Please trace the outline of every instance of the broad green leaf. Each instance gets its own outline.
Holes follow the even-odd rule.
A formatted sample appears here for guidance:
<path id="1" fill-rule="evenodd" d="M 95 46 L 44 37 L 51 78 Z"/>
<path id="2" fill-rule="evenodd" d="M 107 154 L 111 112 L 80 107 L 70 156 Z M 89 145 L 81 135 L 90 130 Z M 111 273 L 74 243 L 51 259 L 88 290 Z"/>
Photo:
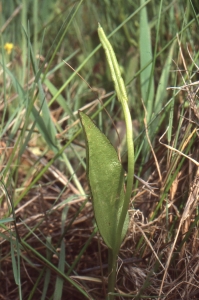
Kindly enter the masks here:
<path id="1" fill-rule="evenodd" d="M 93 202 L 95 217 L 99 231 L 108 247 L 114 249 L 118 243 L 120 244 L 126 233 L 128 226 L 128 216 L 123 227 L 122 237 L 117 234 L 118 225 L 124 200 L 124 171 L 120 162 L 116 151 L 105 135 L 97 128 L 93 122 L 87 115 L 80 111 L 79 113 L 84 133 L 86 138 L 87 146 L 86 152 L 87 158 L 87 174 L 89 181 Z"/>

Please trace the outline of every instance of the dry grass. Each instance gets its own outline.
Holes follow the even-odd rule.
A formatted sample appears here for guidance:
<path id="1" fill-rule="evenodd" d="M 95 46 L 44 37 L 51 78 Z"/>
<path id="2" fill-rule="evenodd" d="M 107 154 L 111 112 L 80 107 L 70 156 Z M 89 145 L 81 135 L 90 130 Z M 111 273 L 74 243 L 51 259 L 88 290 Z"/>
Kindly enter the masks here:
<path id="1" fill-rule="evenodd" d="M 199 295 L 198 281 L 199 273 L 198 255 L 199 251 L 198 230 L 198 190 L 199 180 L 198 167 L 192 161 L 185 159 L 177 152 L 174 164 L 172 160 L 173 150 L 162 145 L 157 141 L 156 149 L 143 170 L 144 174 L 149 169 L 151 174 L 147 181 L 153 187 L 152 191 L 141 184 L 133 193 L 132 202 L 135 208 L 130 208 L 130 224 L 128 233 L 123 243 L 118 260 L 117 292 L 121 294 L 132 294 L 131 299 L 150 299 L 157 298 L 158 294 L 164 295 L 162 299 L 198 299 Z M 52 264 L 58 265 L 58 257 L 54 252 L 59 253 L 59 243 L 61 235 L 61 222 L 63 208 L 68 206 L 68 213 L 65 223 L 64 239 L 66 248 L 65 262 L 70 266 L 77 260 L 73 270 L 68 274 L 84 288 L 92 299 L 104 299 L 107 281 L 107 249 L 100 237 L 95 235 L 79 256 L 79 254 L 89 239 L 94 229 L 92 206 L 90 199 L 84 206 L 85 198 L 79 197 L 74 185 L 53 165 L 43 176 L 38 183 L 20 203 L 16 210 L 17 222 L 17 228 L 21 239 L 23 239 L 42 255 L 46 258 L 46 237 L 50 238 L 54 250 L 50 254 Z M 0 295 L 1 299 L 18 299 L 18 290 L 14 281 L 12 264 L 10 254 L 10 232 L 1 231 L 1 278 Z M 21 276 L 23 299 L 28 299 L 29 294 L 42 271 L 48 267 L 25 247 L 21 249 Z M 38 171 L 45 166 L 52 154 L 49 153 L 36 164 L 37 158 L 30 146 L 21 159 L 20 163 L 23 167 L 19 171 L 17 186 L 27 186 L 33 181 Z M 179 151 L 186 151 L 188 143 L 183 138 L 190 123 L 188 119 L 189 108 L 185 113 L 178 142 Z M 63 291 L 63 299 L 82 299 L 82 295 L 78 294 L 75 288 L 68 284 L 64 284 Z M 196 137 L 192 146 L 192 158 L 199 162 L 198 137 Z M 57 273 L 51 270 L 51 282 L 47 293 L 49 298 L 53 294 Z M 44 275 L 37 284 L 33 299 L 41 297 L 44 281 Z M 35 171 L 28 181 L 24 180 L 24 167 L 29 167 L 35 166 Z M 168 189 L 168 178 L 174 174 L 183 159 L 182 165 L 170 187 Z M 81 184 L 87 187 L 86 173 L 81 173 Z M 9 148 L 5 152 L 4 164 L 12 153 Z M 1 215 L 7 210 L 7 203 L 5 199 Z M 155 216 L 154 213 L 163 196 L 163 200 Z M 154 162 L 154 154 L 157 159 L 159 170 Z M 60 193 L 66 185 L 65 193 Z M 65 272 L 69 270 L 66 265 Z M 71 199 L 68 204 L 66 199 Z M 123 298 L 119 295 L 118 300 Z M 178 117 L 180 112 L 176 111 Z"/>

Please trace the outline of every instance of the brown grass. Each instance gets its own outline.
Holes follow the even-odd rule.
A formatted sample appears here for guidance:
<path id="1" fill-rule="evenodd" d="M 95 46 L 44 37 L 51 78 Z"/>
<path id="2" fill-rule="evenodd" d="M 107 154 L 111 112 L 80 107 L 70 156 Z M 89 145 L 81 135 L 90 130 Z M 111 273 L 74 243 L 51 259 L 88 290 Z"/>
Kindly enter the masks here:
<path id="1" fill-rule="evenodd" d="M 198 217 L 198 187 L 199 181 L 198 166 L 178 153 L 174 162 L 172 159 L 173 151 L 160 144 L 157 139 L 154 152 L 142 172 L 150 171 L 150 175 L 147 181 L 153 187 L 153 191 L 140 184 L 133 193 L 132 204 L 129 209 L 130 217 L 130 223 L 128 233 L 122 245 L 118 259 L 118 267 L 116 293 L 132 295 L 130 299 L 152 299 L 161 293 L 164 299 L 176 300 L 181 299 L 199 299 L 199 293 L 198 283 L 199 277 L 199 256 L 198 227 L 195 221 Z M 23 239 L 42 255 L 46 258 L 46 237 L 50 238 L 52 245 L 59 255 L 59 243 L 61 235 L 61 220 L 63 208 L 68 205 L 68 213 L 65 223 L 64 241 L 66 248 L 66 254 L 65 261 L 71 266 L 89 239 L 94 229 L 92 205 L 89 199 L 84 206 L 85 198 L 77 196 L 78 192 L 65 175 L 60 173 L 56 166 L 51 166 L 36 185 L 16 208 L 17 228 L 21 239 Z M 107 270 L 107 249 L 100 236 L 95 235 L 84 250 L 69 275 L 87 291 L 91 299 L 104 299 L 105 295 L 108 275 Z M 1 228 L 1 233 L 8 237 L 1 235 L 1 272 L 0 299 L 18 299 L 18 289 L 14 280 L 12 264 L 10 253 L 10 231 L 4 232 Z M 27 299 L 41 272 L 49 268 L 28 249 L 21 247 L 21 276 L 23 299 Z M 34 165 L 38 158 L 29 147 L 21 159 L 17 186 L 28 186 L 35 177 L 40 169 L 47 163 L 52 154 L 50 153 L 40 160 L 28 181 L 24 180 L 26 169 Z M 177 142 L 179 151 L 185 152 L 189 143 L 183 139 L 190 122 L 187 118 L 187 111 L 181 127 L 181 136 Z M 83 299 L 74 287 L 64 281 L 63 294 L 63 299 Z M 53 293 L 57 275 L 55 271 L 51 270 L 50 283 L 47 295 L 49 300 Z M 45 271 L 36 288 L 33 299 L 40 298 L 43 290 Z M 192 146 L 191 158 L 199 162 L 198 143 L 197 136 Z M 182 159 L 183 163 L 170 187 L 168 187 L 170 176 L 175 173 Z M 51 253 L 50 258 L 51 263 L 57 266 L 59 261 L 58 255 Z M 4 215 L 7 211 L 7 203 L 5 199 L 2 205 L 1 214 Z M 84 173 L 80 175 L 82 184 L 87 187 L 87 180 Z M 154 213 L 159 202 L 164 197 L 155 217 Z M 7 149 L 5 157 L 5 164 L 11 152 Z M 63 194 L 59 195 L 65 185 L 67 187 Z M 70 203 L 66 204 L 65 199 L 71 199 Z M 66 266 L 65 273 L 70 269 Z M 157 160 L 154 164 L 154 154 Z M 157 161 L 159 168 L 159 174 L 157 170 Z M 122 299 L 122 295 L 115 298 Z M 166 143 L 164 136 L 162 142 Z M 29 231 L 34 229 L 34 234 Z M 13 233 L 15 228 L 11 226 Z"/>
<path id="2" fill-rule="evenodd" d="M 119 254 L 116 292 L 121 294 L 116 299 L 123 299 L 122 294 L 130 295 L 130 299 L 159 299 L 176 300 L 199 299 L 199 279 L 198 198 L 199 174 L 198 168 L 199 152 L 198 137 L 194 131 L 193 126 L 197 128 L 198 108 L 196 104 L 196 94 L 192 92 L 192 87 L 186 86 L 186 90 L 190 106 L 184 113 L 179 135 L 176 139 L 176 134 L 181 111 L 179 104 L 175 112 L 176 122 L 171 142 L 169 146 L 165 136 L 158 137 L 147 162 L 143 168 L 141 176 L 150 185 L 151 189 L 140 183 L 132 193 L 131 204 L 129 208 L 130 219 L 129 230 L 124 240 Z M 91 200 L 80 197 L 78 191 L 70 180 L 55 162 L 31 189 L 17 206 L 15 211 L 16 217 L 16 226 L 22 243 L 20 267 L 23 299 L 28 299 L 34 286 L 35 290 L 32 299 L 41 299 L 46 271 L 50 270 L 50 282 L 46 299 L 50 299 L 54 292 L 56 279 L 58 274 L 30 250 L 23 246 L 23 239 L 33 248 L 50 261 L 53 265 L 58 266 L 60 249 L 60 240 L 63 236 L 66 248 L 65 267 L 65 273 L 76 282 L 90 295 L 90 299 L 105 299 L 108 278 L 107 263 L 107 248 L 98 234 L 90 238 L 94 230 L 94 219 Z M 0 241 L 1 245 L 0 272 L 0 299 L 19 299 L 17 286 L 14 279 L 10 248 L 11 231 L 13 233 L 12 238 L 15 242 L 15 227 L 10 223 L 10 230 L 1 229 Z M 19 161 L 18 177 L 14 191 L 13 199 L 17 199 L 20 194 L 19 188 L 28 188 L 39 172 L 55 154 L 49 151 L 44 158 L 35 153 L 35 147 L 38 148 L 37 144 L 31 143 Z M 69 282 L 64 281 L 62 299 L 83 299 L 81 294 Z M 12 154 L 12 147 L 8 148 L 6 138 L 1 144 L 1 168 L 4 167 Z M 8 198 L 4 196 L 1 206 L 1 217 L 7 216 L 8 208 Z M 79 180 L 88 192 L 88 186 L 85 171 L 79 173 Z M 68 206 L 67 216 L 64 225 L 64 235 L 61 231 L 63 211 Z M 54 251 L 46 250 L 46 241 L 47 237 Z M 187 153 L 192 160 L 184 157 L 181 153 L 185 153 L 191 144 L 191 150 Z M 31 176 L 26 176 L 31 167 Z M 4 182 L 9 182 L 9 178 L 4 178 Z M 180 97 L 184 97 L 185 93 L 181 92 Z M 14 163 L 18 153 L 13 158 Z M 72 271 L 69 268 L 74 264 Z"/>

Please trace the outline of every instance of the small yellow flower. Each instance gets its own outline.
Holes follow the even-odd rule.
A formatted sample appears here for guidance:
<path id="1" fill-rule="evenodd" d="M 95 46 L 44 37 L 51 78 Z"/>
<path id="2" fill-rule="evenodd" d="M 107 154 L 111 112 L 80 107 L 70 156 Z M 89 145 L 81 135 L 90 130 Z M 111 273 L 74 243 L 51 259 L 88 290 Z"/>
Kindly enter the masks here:
<path id="1" fill-rule="evenodd" d="M 6 43 L 4 46 L 4 48 L 9 56 L 10 52 L 11 53 L 14 47 L 14 44 L 12 43 Z"/>

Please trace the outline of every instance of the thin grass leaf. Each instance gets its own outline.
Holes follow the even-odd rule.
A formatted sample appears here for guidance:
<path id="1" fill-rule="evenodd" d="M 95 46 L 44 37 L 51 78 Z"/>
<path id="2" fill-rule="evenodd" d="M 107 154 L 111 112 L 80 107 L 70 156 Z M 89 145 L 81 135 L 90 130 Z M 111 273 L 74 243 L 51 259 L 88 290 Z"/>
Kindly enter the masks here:
<path id="1" fill-rule="evenodd" d="M 140 61 L 141 69 L 145 67 L 153 58 L 150 29 L 150 25 L 148 21 L 147 10 L 146 6 L 144 6 L 140 12 Z M 152 64 L 150 64 L 141 72 L 140 76 L 141 88 L 141 94 L 147 110 L 147 120 L 149 121 L 153 112 L 154 89 L 154 81 L 152 71 Z M 140 0 L 140 4 L 143 5 L 145 4 L 145 0 Z"/>
<path id="2" fill-rule="evenodd" d="M 174 42 L 171 47 L 166 61 L 163 67 L 163 72 L 162 70 L 161 76 L 159 81 L 155 99 L 154 107 L 154 111 L 156 112 L 161 110 L 163 104 L 167 93 L 166 89 L 168 85 L 168 81 L 170 73 L 170 69 L 173 57 L 173 53 L 175 45 L 175 42 Z M 158 129 L 161 124 L 160 122 L 160 118 L 156 118 L 151 127 L 152 127 L 153 137 L 158 130 Z"/>
<path id="3" fill-rule="evenodd" d="M 61 300 L 62 298 L 62 293 L 64 281 L 60 276 L 57 276 L 55 286 L 55 288 L 53 300 Z M 63 239 L 61 242 L 60 254 L 59 259 L 59 263 L 58 267 L 60 271 L 60 272 L 64 274 L 65 264 L 65 243 Z"/>
<path id="4" fill-rule="evenodd" d="M 11 238 L 11 257 L 12 261 L 13 273 L 15 281 L 15 282 L 18 286 L 20 281 L 19 279 L 18 266 L 18 265 L 16 261 L 14 250 L 15 246 L 16 246 Z"/>
<path id="5" fill-rule="evenodd" d="M 46 297 L 48 290 L 50 282 L 51 272 L 49 268 L 47 268 L 45 272 L 44 279 L 43 289 L 42 294 L 41 300 L 45 300 L 46 298 Z"/>
<path id="6" fill-rule="evenodd" d="M 5 218 L 0 220 L 0 224 L 9 223 L 7 222 L 12 222 L 15 220 L 12 218 Z"/>
<path id="7" fill-rule="evenodd" d="M 199 24 L 198 17 L 196 13 L 196 11 L 192 2 L 192 0 L 189 0 L 189 2 L 190 2 L 194 17 L 196 26 L 197 26 L 198 31 L 199 29 Z"/>

